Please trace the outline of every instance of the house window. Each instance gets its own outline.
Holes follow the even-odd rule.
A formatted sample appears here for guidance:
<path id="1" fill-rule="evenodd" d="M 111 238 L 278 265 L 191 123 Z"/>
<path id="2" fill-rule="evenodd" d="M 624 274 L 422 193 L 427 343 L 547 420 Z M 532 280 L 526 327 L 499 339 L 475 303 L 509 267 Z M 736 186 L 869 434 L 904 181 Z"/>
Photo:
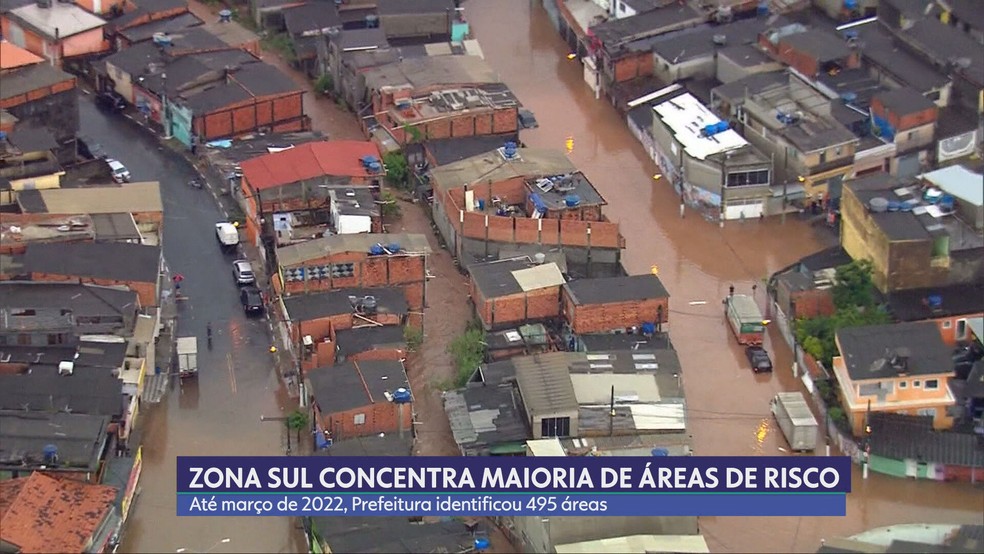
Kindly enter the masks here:
<path id="1" fill-rule="evenodd" d="M 916 133 L 915 131 L 909 131 L 907 134 L 907 140 L 910 141 L 915 139 Z"/>
<path id="2" fill-rule="evenodd" d="M 942 323 L 942 328 L 945 329 L 950 329 L 952 326 L 952 321 L 950 320 L 944 320 Z"/>
<path id="3" fill-rule="evenodd" d="M 936 408 L 926 408 L 917 410 L 917 416 L 929 416 L 935 418 L 936 414 Z"/>
<path id="4" fill-rule="evenodd" d="M 738 172 L 728 173 L 727 187 L 738 187 L 754 185 L 763 185 L 769 183 L 769 170 L 758 170 Z"/>
<path id="5" fill-rule="evenodd" d="M 938 379 L 929 379 L 931 380 L 926 380 L 924 385 L 924 389 L 929 390 L 935 390 L 939 388 L 939 383 Z"/>
<path id="6" fill-rule="evenodd" d="M 826 152 L 820 152 L 819 155 L 819 164 L 823 164 L 826 163 L 827 159 Z"/>
<path id="7" fill-rule="evenodd" d="M 956 322 L 955 338 L 958 340 L 963 340 L 967 338 L 967 319 L 958 319 Z"/>
<path id="8" fill-rule="evenodd" d="M 898 384 L 898 388 L 901 389 L 906 389 L 908 385 L 908 382 L 906 381 L 899 381 Z"/>
<path id="9" fill-rule="evenodd" d="M 920 388 L 921 386 L 921 381 L 919 380 L 914 380 L 913 383 L 913 387 L 916 388 Z"/>
<path id="10" fill-rule="evenodd" d="M 541 437 L 566 437 L 570 436 L 570 417 L 561 417 L 559 418 L 545 418 L 541 420 Z"/>
<path id="11" fill-rule="evenodd" d="M 838 147 L 836 148 L 835 149 L 835 156 L 839 156 L 838 157 L 842 155 L 842 147 Z"/>
<path id="12" fill-rule="evenodd" d="M 359 413 L 354 416 L 354 424 L 357 425 L 364 425 L 365 423 L 366 417 L 364 413 Z"/>

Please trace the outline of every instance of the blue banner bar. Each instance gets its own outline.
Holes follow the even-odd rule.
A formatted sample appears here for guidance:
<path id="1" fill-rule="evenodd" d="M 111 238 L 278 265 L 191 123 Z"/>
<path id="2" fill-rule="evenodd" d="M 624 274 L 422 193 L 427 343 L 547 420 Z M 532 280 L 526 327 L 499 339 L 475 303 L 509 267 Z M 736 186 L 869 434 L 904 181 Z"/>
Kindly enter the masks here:
<path id="1" fill-rule="evenodd" d="M 624 493 L 559 495 L 539 494 L 422 493 L 415 494 L 178 494 L 177 515 L 186 516 L 415 516 L 455 517 L 462 516 L 778 516 L 846 516 L 846 496 L 840 493 L 800 494 L 764 494 Z"/>
<path id="2" fill-rule="evenodd" d="M 341 492 L 353 494 L 422 492 L 476 493 L 531 492 L 543 494 L 618 492 L 725 492 L 730 493 L 851 492 L 851 463 L 848 457 L 538 457 L 177 457 L 178 492 L 217 493 L 295 492 L 311 494 Z"/>

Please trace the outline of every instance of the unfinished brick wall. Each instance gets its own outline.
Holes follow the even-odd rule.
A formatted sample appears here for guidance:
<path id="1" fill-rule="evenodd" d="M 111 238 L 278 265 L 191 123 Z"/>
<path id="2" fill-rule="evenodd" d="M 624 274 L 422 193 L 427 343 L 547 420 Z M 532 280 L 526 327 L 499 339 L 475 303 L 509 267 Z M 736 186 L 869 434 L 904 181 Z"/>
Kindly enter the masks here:
<path id="1" fill-rule="evenodd" d="M 655 68 L 652 51 L 644 51 L 636 53 L 630 53 L 615 61 L 615 81 L 620 83 L 631 80 L 638 77 L 652 75 Z"/>
<path id="2" fill-rule="evenodd" d="M 412 412 L 410 404 L 399 404 L 388 402 L 385 398 L 375 399 L 375 403 L 350 410 L 339 412 L 331 412 L 329 408 L 315 407 L 315 413 L 324 428 L 331 433 L 333 440 L 339 440 L 376 435 L 380 433 L 392 433 L 400 431 L 399 420 L 402 411 L 403 432 L 409 432 L 412 427 Z M 359 425 L 355 425 L 355 416 L 364 413 L 365 422 Z"/>
<path id="3" fill-rule="evenodd" d="M 272 126 L 275 130 L 289 128 L 302 128 L 304 119 L 302 96 L 304 92 L 299 91 L 285 95 L 254 98 L 209 113 L 195 116 L 193 126 L 196 135 L 207 140 L 212 140 L 236 136 L 253 132 L 262 127 Z"/>
<path id="4" fill-rule="evenodd" d="M 824 316 L 833 315 L 835 308 L 833 301 L 833 297 L 829 289 L 810 289 L 812 290 L 797 291 L 790 294 L 790 301 L 794 308 L 792 315 L 795 319 L 804 318 L 809 319 Z"/>
<path id="5" fill-rule="evenodd" d="M 481 240 L 523 244 L 559 245 L 602 248 L 624 248 L 624 239 L 620 234 L 618 224 L 606 221 L 597 221 L 593 222 L 564 219 L 538 219 L 498 216 L 482 212 L 464 212 L 463 222 L 458 230 L 463 237 Z"/>
<path id="6" fill-rule="evenodd" d="M 406 350 L 398 348 L 385 348 L 375 349 L 376 348 L 353 354 L 346 355 L 347 361 L 352 361 L 356 362 L 369 360 L 376 361 L 388 360 L 395 361 L 404 360 L 406 357 Z"/>
<path id="7" fill-rule="evenodd" d="M 570 300 L 569 296 L 565 292 L 564 313 L 574 332 L 579 334 L 602 333 L 638 326 L 643 323 L 656 321 L 659 307 L 663 307 L 663 323 L 667 325 L 669 312 L 668 298 L 650 299 L 642 301 L 623 302 L 604 304 L 598 304 L 575 306 Z"/>
<path id="8" fill-rule="evenodd" d="M 540 320 L 557 317 L 560 313 L 560 287 L 550 287 L 526 293 L 520 293 L 491 299 L 487 299 L 479 292 L 473 293 L 477 314 L 482 322 L 486 329 L 511 325 L 518 325 L 531 320 Z"/>

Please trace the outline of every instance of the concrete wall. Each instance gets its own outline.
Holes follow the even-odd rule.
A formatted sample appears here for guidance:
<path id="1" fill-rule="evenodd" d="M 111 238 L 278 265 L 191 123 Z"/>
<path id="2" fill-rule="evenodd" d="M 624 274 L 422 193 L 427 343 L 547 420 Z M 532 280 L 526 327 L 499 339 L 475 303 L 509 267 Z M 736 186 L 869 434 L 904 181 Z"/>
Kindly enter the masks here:
<path id="1" fill-rule="evenodd" d="M 716 72 L 715 57 L 714 53 L 701 57 L 673 64 L 671 60 L 667 60 L 657 55 L 654 56 L 655 74 L 660 81 L 666 83 L 670 83 L 689 78 L 705 78 L 714 77 Z"/>

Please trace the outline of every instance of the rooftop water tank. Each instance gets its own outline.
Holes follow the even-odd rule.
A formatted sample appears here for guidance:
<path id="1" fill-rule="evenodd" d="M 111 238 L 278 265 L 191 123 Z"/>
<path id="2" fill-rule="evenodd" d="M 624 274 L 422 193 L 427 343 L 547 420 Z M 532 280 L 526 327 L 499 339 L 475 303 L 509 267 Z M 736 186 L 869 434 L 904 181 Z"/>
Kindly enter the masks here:
<path id="1" fill-rule="evenodd" d="M 385 254 L 385 250 L 381 244 L 377 244 L 370 247 L 370 252 L 369 250 L 370 255 L 376 255 L 376 256 Z"/>
<path id="2" fill-rule="evenodd" d="M 546 257 L 547 256 L 543 253 L 536 253 L 534 256 L 534 260 L 536 264 L 541 264 L 545 263 Z"/>
<path id="3" fill-rule="evenodd" d="M 707 124 L 702 129 L 702 135 L 706 137 L 713 136 L 717 131 L 717 124 Z"/>
<path id="4" fill-rule="evenodd" d="M 158 46 L 169 46 L 172 44 L 172 40 L 168 34 L 163 32 L 153 33 L 152 37 L 153 43 Z"/>
<path id="5" fill-rule="evenodd" d="M 490 546 L 490 542 L 488 538 L 483 537 L 479 537 L 474 540 L 474 546 L 476 550 L 481 551 L 487 550 Z"/>
<path id="6" fill-rule="evenodd" d="M 516 156 L 517 150 L 517 146 L 515 142 L 510 141 L 505 143 L 503 150 L 505 157 L 510 159 Z"/>
<path id="7" fill-rule="evenodd" d="M 877 213 L 882 213 L 887 211 L 889 203 L 887 199 L 880 197 L 874 197 L 869 202 L 869 208 L 872 212 Z"/>
<path id="8" fill-rule="evenodd" d="M 846 10 L 853 11 L 858 9 L 859 4 L 858 0 L 844 0 L 844 7 Z"/>
<path id="9" fill-rule="evenodd" d="M 927 303 L 931 309 L 940 309 L 942 306 L 942 302 L 943 300 L 941 295 L 929 295 L 927 298 Z"/>
<path id="10" fill-rule="evenodd" d="M 387 245 L 386 249 L 392 253 L 397 253 L 401 251 L 402 249 L 401 245 L 398 243 L 391 243 Z"/>
<path id="11" fill-rule="evenodd" d="M 378 311 L 378 303 L 375 297 L 370 295 L 363 298 L 361 302 L 361 307 L 365 313 L 373 314 Z"/>
<path id="12" fill-rule="evenodd" d="M 651 452 L 652 456 L 656 457 L 660 457 L 669 456 L 669 452 L 668 449 L 664 448 L 655 448 L 651 450 Z"/>
<path id="13" fill-rule="evenodd" d="M 946 211 L 953 210 L 955 206 L 955 198 L 948 194 L 943 194 L 939 202 L 940 208 Z"/>
<path id="14" fill-rule="evenodd" d="M 401 387 L 395 390 L 393 394 L 393 402 L 402 404 L 403 403 L 410 403 L 412 399 L 411 394 L 409 390 Z"/>
<path id="15" fill-rule="evenodd" d="M 365 15 L 365 22 L 366 28 L 377 28 L 379 25 L 379 19 L 377 15 Z"/>
<path id="16" fill-rule="evenodd" d="M 644 322 L 641 326 L 642 334 L 647 335 L 651 335 L 655 334 L 656 328 L 654 322 Z"/>
<path id="17" fill-rule="evenodd" d="M 731 128 L 730 127 L 729 123 L 726 121 L 720 121 L 715 125 L 716 131 L 716 133 L 722 133 L 727 131 Z"/>
<path id="18" fill-rule="evenodd" d="M 578 195 L 572 194 L 565 197 L 565 203 L 567 207 L 572 208 L 578 206 L 581 200 Z"/>
<path id="19" fill-rule="evenodd" d="M 898 212 L 900 209 L 901 205 L 902 204 L 896 201 L 888 201 L 887 207 L 887 211 L 890 212 Z"/>
<path id="20" fill-rule="evenodd" d="M 43 447 L 43 456 L 45 465 L 50 465 L 56 463 L 57 459 L 57 454 L 58 450 L 56 446 L 52 444 L 48 444 Z"/>

